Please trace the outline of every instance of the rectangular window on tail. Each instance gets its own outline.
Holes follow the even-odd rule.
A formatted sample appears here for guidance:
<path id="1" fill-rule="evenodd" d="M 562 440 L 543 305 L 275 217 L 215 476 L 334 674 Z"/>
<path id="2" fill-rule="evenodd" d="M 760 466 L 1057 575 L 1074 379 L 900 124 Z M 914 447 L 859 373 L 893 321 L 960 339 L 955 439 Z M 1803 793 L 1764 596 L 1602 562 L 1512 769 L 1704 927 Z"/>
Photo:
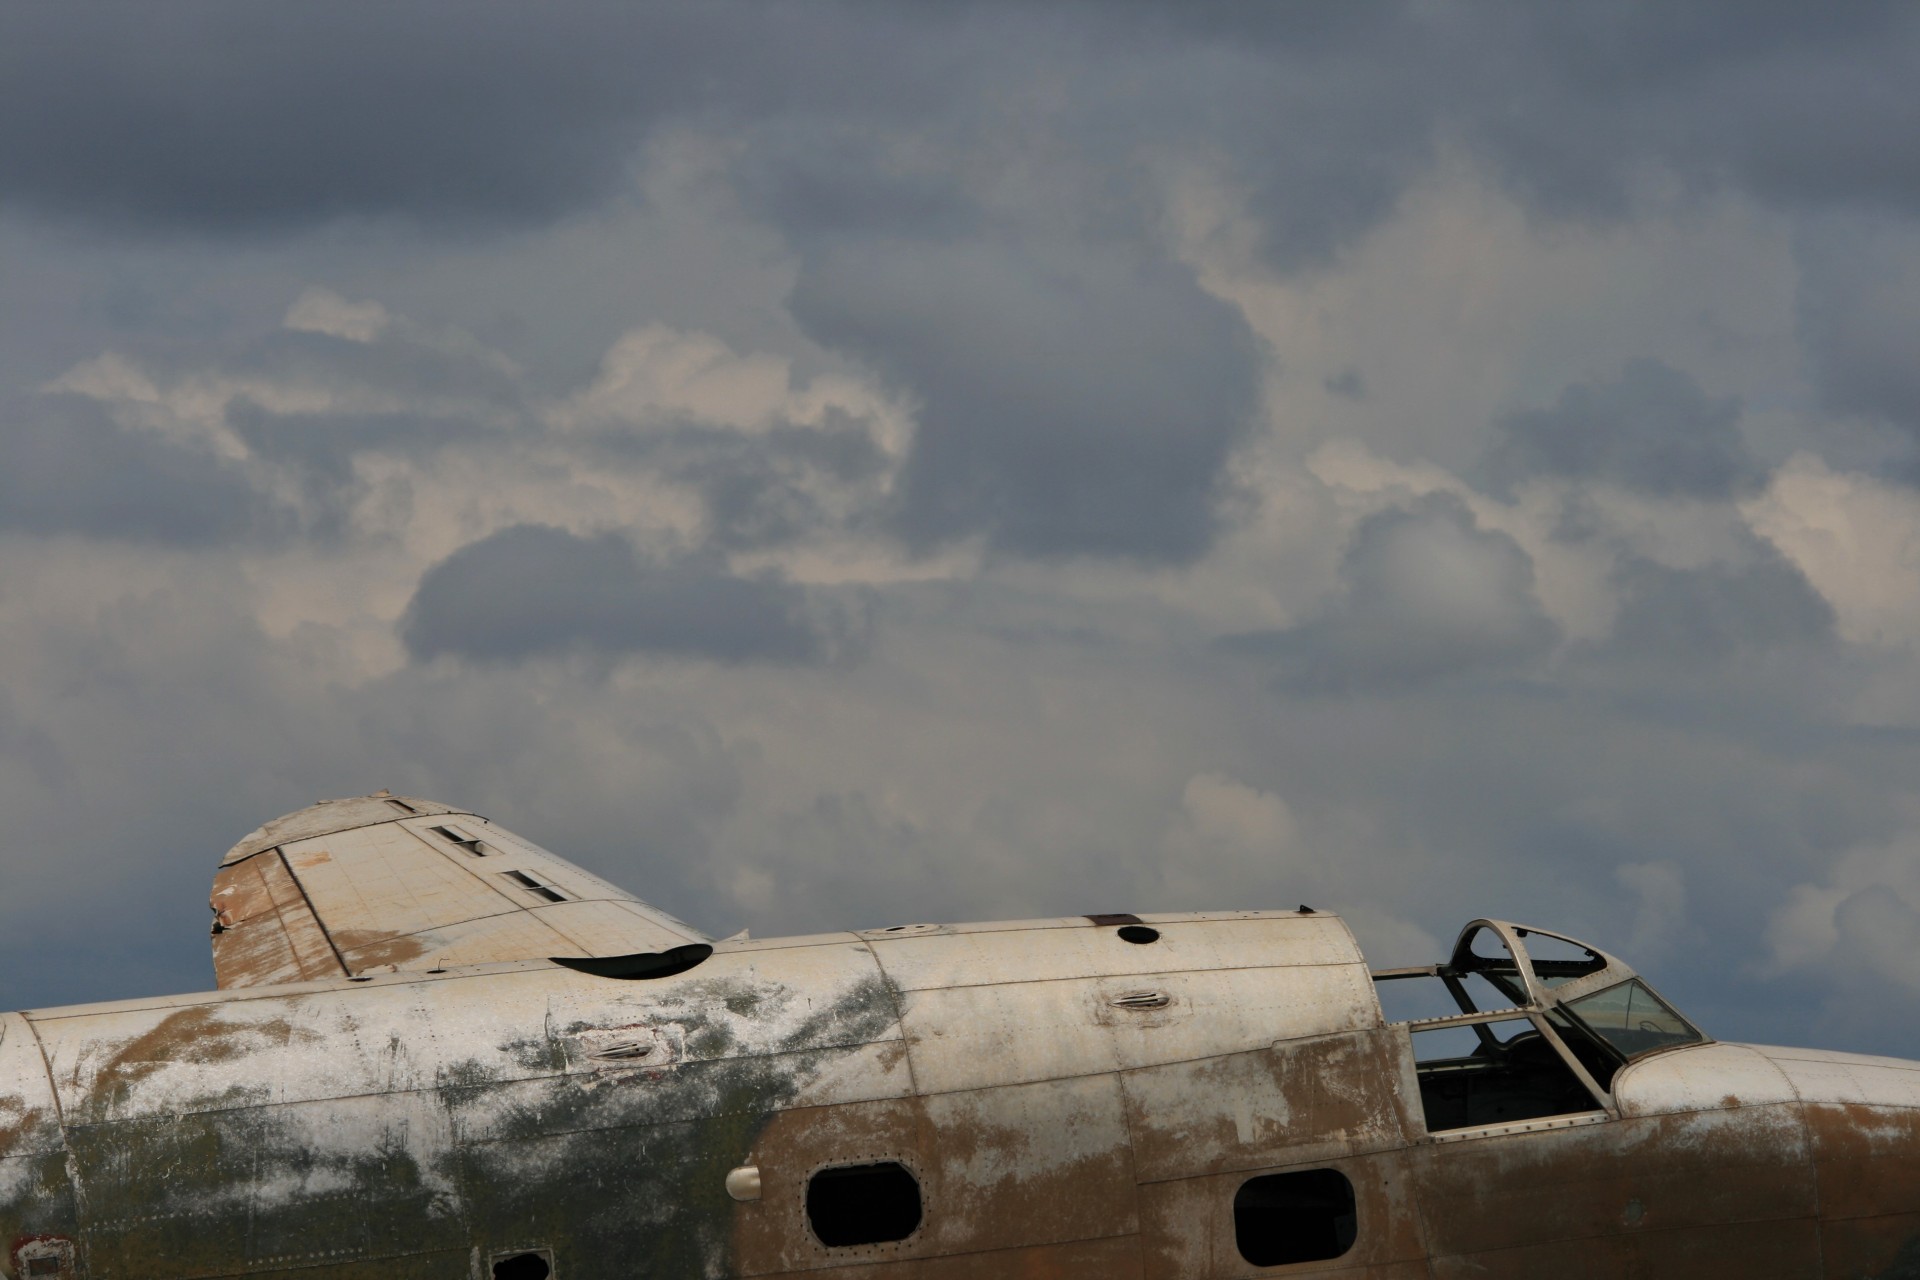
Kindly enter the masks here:
<path id="1" fill-rule="evenodd" d="M 428 828 L 432 833 L 453 844 L 472 856 L 487 856 L 481 841 L 458 828 L 448 825 L 439 825 Z"/>
<path id="2" fill-rule="evenodd" d="M 1349 1252 L 1357 1236 L 1357 1215 L 1354 1191 L 1350 1180 L 1336 1169 L 1320 1169 L 1255 1177 L 1242 1184 L 1234 1199 L 1235 1242 L 1243 1258 L 1253 1266 L 1266 1267 L 1337 1258 Z"/>
<path id="3" fill-rule="evenodd" d="M 550 902 L 563 902 L 569 900 L 565 894 L 522 871 L 515 870 L 501 873 L 504 879 L 529 892 Z"/>
<path id="4" fill-rule="evenodd" d="M 1599 1105 L 1549 1041 L 1524 1017 L 1412 1031 L 1416 1070 L 1427 1127 L 1430 1132 L 1473 1128 L 1599 1110 Z"/>

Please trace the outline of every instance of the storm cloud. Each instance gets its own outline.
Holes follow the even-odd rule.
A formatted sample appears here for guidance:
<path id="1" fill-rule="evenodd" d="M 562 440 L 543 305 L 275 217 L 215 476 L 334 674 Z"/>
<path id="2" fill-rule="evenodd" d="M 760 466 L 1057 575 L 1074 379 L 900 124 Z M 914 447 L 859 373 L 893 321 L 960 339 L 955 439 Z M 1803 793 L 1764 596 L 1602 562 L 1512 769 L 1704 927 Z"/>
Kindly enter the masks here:
<path id="1" fill-rule="evenodd" d="M 1615 377 L 1567 388 L 1551 408 L 1511 413 L 1495 424 L 1499 436 L 1486 462 L 1496 481 L 1507 485 L 1535 476 L 1611 482 L 1666 497 L 1728 498 L 1762 476 L 1739 431 L 1740 405 L 1736 397 L 1710 398 L 1690 376 L 1652 358 L 1631 361 Z"/>
<path id="2" fill-rule="evenodd" d="M 1455 675 L 1517 669 L 1546 655 L 1558 640 L 1558 630 L 1535 595 L 1533 565 L 1526 551 L 1504 533 L 1480 529 L 1465 504 L 1450 495 L 1436 493 L 1408 508 L 1384 510 L 1359 523 L 1341 561 L 1342 594 L 1318 617 L 1290 630 L 1236 636 L 1227 647 L 1274 658 L 1289 683 L 1332 691 L 1417 685 Z"/>
<path id="3" fill-rule="evenodd" d="M 1913 159 L 1920 18 L 1909 5 L 1603 0 L 1573 5 L 1130 3 L 481 4 L 351 3 L 285 12 L 195 0 L 0 10 L 0 790 L 3 952 L 20 1006 L 204 985 L 205 876 L 221 847 L 274 813 L 381 786 L 473 805 L 707 928 L 765 935 L 919 920 L 1309 901 L 1346 911 L 1381 962 L 1432 962 L 1460 921 L 1489 913 L 1556 924 L 1626 952 L 1716 1035 L 1920 1053 L 1910 945 L 1920 904 L 1920 387 L 1908 358 L 1920 329 L 1920 168 Z M 62 904 L 83 901 L 104 942 L 79 959 Z"/>
<path id="4" fill-rule="evenodd" d="M 77 396 L 55 395 L 0 402 L 0 527 L 29 534 L 75 534 L 164 545 L 204 545 L 247 539 L 273 539 L 292 530 L 295 514 L 256 487 L 242 467 L 210 451 L 116 424 L 100 405 Z"/>
<path id="5" fill-rule="evenodd" d="M 426 572 L 400 626 L 409 651 L 421 659 L 448 653 L 480 660 L 512 660 L 578 649 L 701 657 L 723 662 L 807 662 L 826 657 L 834 639 L 809 618 L 804 591 L 771 577 L 742 577 L 728 573 L 720 562 L 690 558 L 648 562 L 617 533 L 584 538 L 550 526 L 516 525 L 462 548 Z"/>
<path id="6" fill-rule="evenodd" d="M 1174 264 L 1133 262 L 1122 256 L 1039 255 L 972 243 L 954 246 L 908 242 L 828 255 L 803 270 L 792 303 L 796 318 L 816 341 L 859 355 L 923 406 L 893 522 L 916 548 L 979 533 L 995 551 L 1032 556 L 1115 555 L 1144 560 L 1188 561 L 1204 553 L 1217 533 L 1225 460 L 1252 425 L 1260 364 L 1251 334 L 1240 317 Z"/>

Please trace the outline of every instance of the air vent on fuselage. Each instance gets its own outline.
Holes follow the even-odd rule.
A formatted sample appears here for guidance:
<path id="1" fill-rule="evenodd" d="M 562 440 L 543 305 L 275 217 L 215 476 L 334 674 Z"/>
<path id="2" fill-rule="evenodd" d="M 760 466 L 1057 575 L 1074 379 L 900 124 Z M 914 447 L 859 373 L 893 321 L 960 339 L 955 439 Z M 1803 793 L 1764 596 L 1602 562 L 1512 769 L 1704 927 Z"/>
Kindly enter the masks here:
<path id="1" fill-rule="evenodd" d="M 487 856 L 481 841 L 458 828 L 448 825 L 439 825 L 428 828 L 430 832 L 459 847 L 465 852 L 474 856 Z"/>
<path id="2" fill-rule="evenodd" d="M 713 946 L 705 943 L 692 943 L 659 952 L 606 957 L 550 957 L 551 962 L 566 968 L 600 977 L 627 980 L 641 980 L 663 978 L 686 972 L 702 963 L 713 954 Z"/>
<path id="3" fill-rule="evenodd" d="M 564 902 L 569 900 L 564 893 L 522 871 L 514 870 L 501 873 L 503 878 L 528 891 L 551 902 Z"/>

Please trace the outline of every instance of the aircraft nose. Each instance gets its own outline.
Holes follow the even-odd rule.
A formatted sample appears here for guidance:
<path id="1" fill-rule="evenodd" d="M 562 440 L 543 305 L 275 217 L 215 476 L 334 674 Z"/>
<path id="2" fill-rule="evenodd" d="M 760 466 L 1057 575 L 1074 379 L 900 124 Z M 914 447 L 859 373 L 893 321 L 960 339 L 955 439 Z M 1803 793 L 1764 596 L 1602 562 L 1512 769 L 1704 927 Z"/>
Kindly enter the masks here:
<path id="1" fill-rule="evenodd" d="M 1758 1051 L 1780 1072 L 1802 1104 L 1811 1174 L 1818 1194 L 1822 1254 L 1827 1276 L 1920 1275 L 1920 1061 L 1796 1049 L 1765 1048 Z"/>

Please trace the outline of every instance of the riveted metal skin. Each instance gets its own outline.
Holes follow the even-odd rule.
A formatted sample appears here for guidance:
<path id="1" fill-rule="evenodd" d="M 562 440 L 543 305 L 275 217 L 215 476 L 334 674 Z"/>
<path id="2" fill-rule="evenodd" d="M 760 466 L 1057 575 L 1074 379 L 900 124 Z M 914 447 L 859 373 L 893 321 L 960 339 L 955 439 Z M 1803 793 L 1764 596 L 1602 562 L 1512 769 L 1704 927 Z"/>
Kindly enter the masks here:
<path id="1" fill-rule="evenodd" d="M 537 1253 L 562 1280 L 716 1277 L 1177 1280 L 1295 1274 L 1355 1277 L 1894 1277 L 1920 1274 L 1920 1063 L 1706 1041 L 1631 1058 L 1604 1082 L 1592 1111 L 1429 1134 L 1407 1025 L 1384 1023 L 1372 975 L 1338 915 L 1287 910 L 1069 918 L 721 942 L 693 969 L 634 980 L 595 976 L 536 958 L 430 964 L 426 947 L 485 949 L 469 884 L 440 876 L 467 897 L 454 909 L 418 900 L 404 922 L 421 948 L 370 974 L 329 936 L 328 901 L 225 943 L 235 979 L 219 992 L 0 1015 L 0 1273 L 133 1280 L 258 1276 L 485 1280 L 495 1259 Z M 1334 1258 L 1263 1269 L 1236 1248 L 1234 1194 L 1250 1177 L 1328 1167 L 1354 1187 L 1352 1245 Z M 435 858 L 534 857 L 517 838 L 445 805 L 370 796 L 357 808 L 290 816 L 249 838 L 228 869 L 297 844 L 308 861 L 339 833 L 379 825 L 381 858 L 417 860 L 422 823 L 516 853 L 476 853 L 451 839 Z M 823 1168 L 897 1163 L 918 1181 L 923 1214 L 905 1239 L 828 1248 L 808 1228 L 808 1180 Z M 516 936 L 580 927 L 611 946 L 702 937 L 640 901 L 598 889 L 543 852 L 542 873 L 596 916 L 514 902 Z M 1557 993 L 1599 987 L 1600 975 L 1523 989 L 1519 1013 L 1551 1028 Z M 258 892 L 299 895 L 297 860 L 279 859 Z M 260 908 L 231 915 L 226 933 L 277 917 Z M 260 984 L 311 961 L 320 978 Z M 1135 922 L 1159 935 L 1144 945 L 1117 936 Z M 376 932 L 394 922 L 363 910 L 353 927 Z M 1527 932 L 1499 925 L 1522 955 Z M 582 933 L 568 955 L 599 954 Z"/>

